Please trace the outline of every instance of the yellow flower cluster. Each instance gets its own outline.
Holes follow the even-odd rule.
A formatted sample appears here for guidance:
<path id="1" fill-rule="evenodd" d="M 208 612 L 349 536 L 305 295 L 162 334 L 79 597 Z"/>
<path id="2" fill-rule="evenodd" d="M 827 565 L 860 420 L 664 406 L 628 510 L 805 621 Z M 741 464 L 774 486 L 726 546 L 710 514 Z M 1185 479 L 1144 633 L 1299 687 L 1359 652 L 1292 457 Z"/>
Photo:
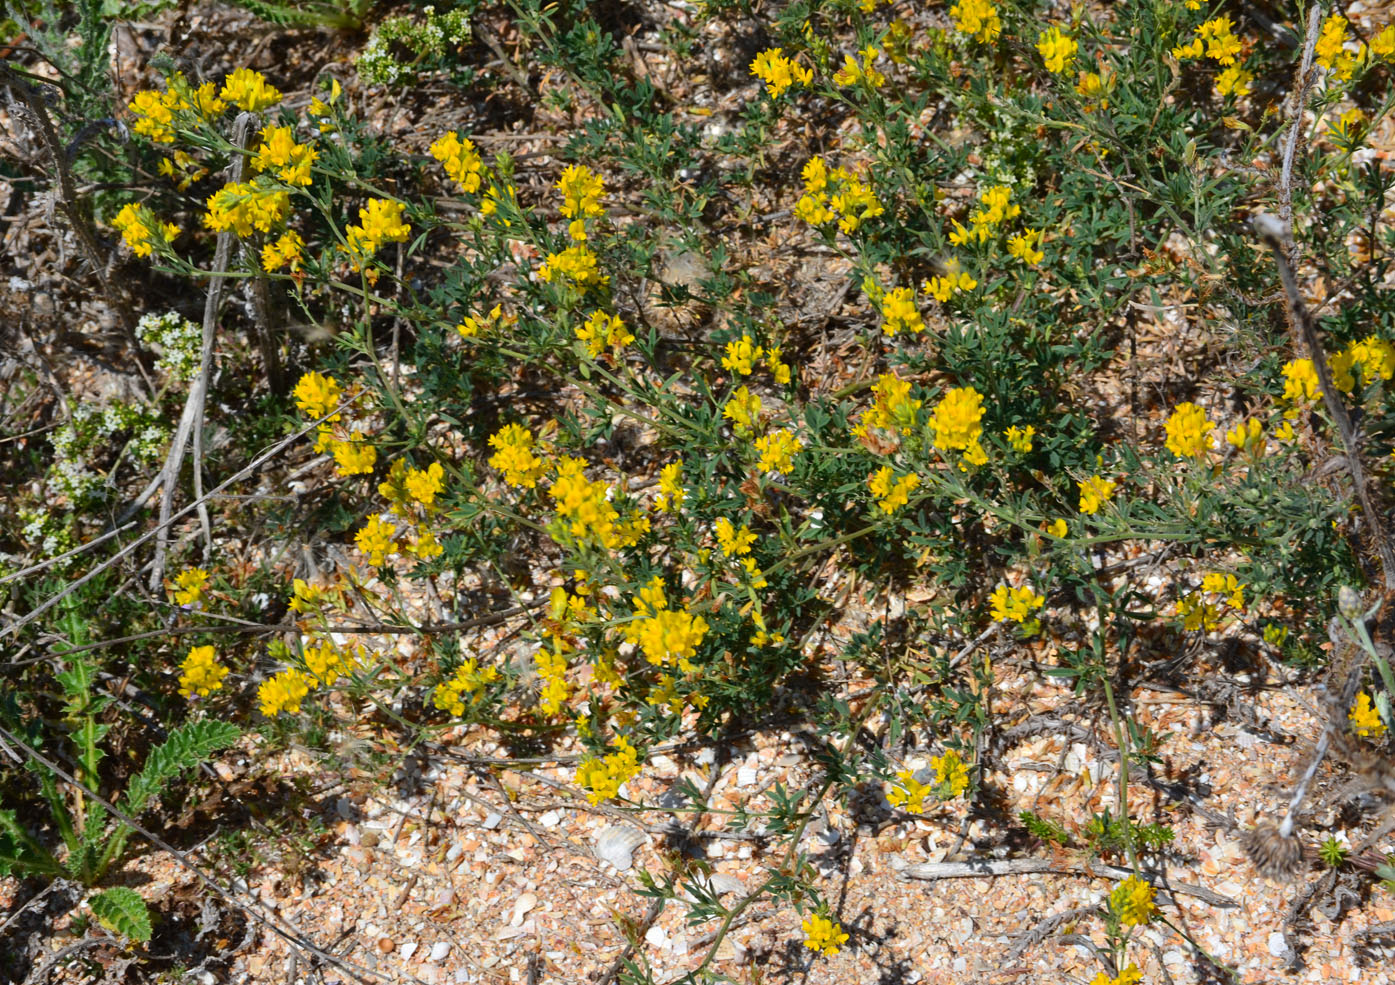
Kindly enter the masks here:
<path id="1" fill-rule="evenodd" d="M 1077 42 L 1068 35 L 1063 34 L 1059 28 L 1053 27 L 1040 33 L 1036 48 L 1043 58 L 1048 71 L 1057 74 L 1063 74 L 1072 70 L 1078 47 Z"/>
<path id="2" fill-rule="evenodd" d="M 751 393 L 745 385 L 735 391 L 723 409 L 723 418 L 733 421 L 733 429 L 739 435 L 748 435 L 759 427 L 760 423 L 761 400 L 758 395 Z"/>
<path id="3" fill-rule="evenodd" d="M 1369 52 L 1365 43 L 1359 43 L 1355 51 L 1346 49 L 1348 34 L 1348 20 L 1340 14 L 1332 14 L 1323 23 L 1315 50 L 1316 63 L 1330 72 L 1340 81 L 1350 80 L 1357 68 L 1369 61 Z"/>
<path id="4" fill-rule="evenodd" d="M 550 253 L 539 271 L 539 276 L 545 281 L 551 283 L 558 275 L 583 290 L 593 286 L 603 286 L 609 283 L 609 276 L 599 273 L 598 258 L 585 245 L 576 245 L 568 247 L 559 253 Z"/>
<path id="5" fill-rule="evenodd" d="M 1100 72 L 1087 71 L 1079 74 L 1075 92 L 1086 101 L 1081 108 L 1086 112 L 1107 109 L 1109 105 L 1109 95 L 1113 90 L 1116 80 L 1115 76 L 1105 68 Z"/>
<path id="6" fill-rule="evenodd" d="M 311 418 L 319 418 L 329 415 L 324 423 L 336 422 L 342 417 L 339 412 L 331 413 L 339 404 L 342 393 L 340 386 L 332 377 L 323 375 L 315 371 L 310 371 L 303 375 L 294 388 L 293 395 L 300 410 Z"/>
<path id="7" fill-rule="evenodd" d="M 282 96 L 280 91 L 268 84 L 261 73 L 245 68 L 240 68 L 233 71 L 226 79 L 220 94 L 221 98 L 249 112 L 256 112 L 273 106 L 281 100 Z"/>
<path id="8" fill-rule="evenodd" d="M 911 383 L 900 379 L 893 374 L 881 374 L 873 387 L 874 403 L 859 416 L 858 423 L 850 429 L 853 436 L 863 440 L 868 439 L 870 429 L 877 429 L 906 436 L 910 435 L 917 422 L 917 413 L 922 405 L 922 401 L 910 398 Z"/>
<path id="9" fill-rule="evenodd" d="M 1183 630 L 1209 632 L 1219 628 L 1224 609 L 1228 607 L 1241 612 L 1245 608 L 1244 587 L 1233 574 L 1210 573 L 1203 578 L 1201 590 L 1184 595 L 1177 601 L 1177 614 L 1183 621 Z"/>
<path id="10" fill-rule="evenodd" d="M 858 52 L 858 57 L 844 54 L 844 66 L 833 75 L 833 82 L 840 86 L 850 86 L 864 83 L 869 89 L 876 89 L 885 83 L 885 77 L 873 64 L 882 52 L 875 46 L 868 46 Z"/>
<path id="11" fill-rule="evenodd" d="M 721 517 L 715 522 L 715 532 L 722 554 L 728 557 L 737 556 L 743 556 L 750 553 L 751 549 L 757 538 L 744 524 L 738 529 L 729 518 Z"/>
<path id="12" fill-rule="evenodd" d="M 344 436 L 342 440 L 336 436 L 335 423 L 341 420 L 341 413 L 336 411 L 319 425 L 315 450 L 319 452 L 329 450 L 336 461 L 336 472 L 341 477 L 372 473 L 378 452 L 361 431 L 340 431 Z M 334 378 L 312 371 L 302 375 L 293 392 L 299 409 L 311 417 L 320 417 L 328 414 L 341 404 L 342 390 Z"/>
<path id="13" fill-rule="evenodd" d="M 599 218 L 605 214 L 600 199 L 604 192 L 603 179 L 585 166 L 573 165 L 565 168 L 556 186 L 562 192 L 564 201 L 560 208 L 561 215 L 571 220 L 569 224 L 569 234 L 573 240 L 584 241 L 588 238 L 584 222 L 588 218 Z"/>
<path id="14" fill-rule="evenodd" d="M 156 143 L 174 143 L 174 125 L 176 113 L 189 112 L 205 120 L 211 120 L 226 110 L 226 103 L 215 95 L 215 85 L 210 81 L 195 88 L 177 73 L 169 79 L 169 89 L 164 92 L 156 90 L 143 90 L 136 93 L 127 107 L 137 118 L 132 127 L 134 132 L 148 137 Z"/>
<path id="15" fill-rule="evenodd" d="M 1264 445 L 1262 425 L 1257 418 L 1251 418 L 1246 421 L 1242 421 L 1226 432 L 1225 437 L 1227 443 L 1233 446 L 1243 453 L 1254 456 L 1263 451 Z"/>
<path id="16" fill-rule="evenodd" d="M 615 750 L 602 758 L 591 757 L 583 761 L 577 768 L 576 783 L 588 790 L 588 800 L 594 805 L 617 796 L 622 785 L 640 772 L 638 753 L 623 736 L 618 736 L 615 743 Z"/>
<path id="17" fill-rule="evenodd" d="M 682 506 L 686 498 L 686 493 L 683 486 L 682 463 L 681 458 L 679 461 L 666 465 L 660 471 L 660 490 L 653 507 L 660 512 L 677 512 Z"/>
<path id="18" fill-rule="evenodd" d="M 1090 985 L 1141 985 L 1142 979 L 1142 971 L 1132 962 L 1116 977 L 1111 977 L 1102 972 L 1098 973 L 1095 978 L 1091 981 Z"/>
<path id="19" fill-rule="evenodd" d="M 917 815 L 924 813 L 924 803 L 933 790 L 931 785 L 916 780 L 913 771 L 903 770 L 896 773 L 897 784 L 886 794 L 889 804 Z"/>
<path id="20" fill-rule="evenodd" d="M 775 381 L 780 384 L 788 384 L 791 379 L 791 368 L 781 360 L 781 347 L 776 346 L 768 349 L 757 344 L 749 334 L 744 334 L 741 338 L 727 343 L 721 361 L 721 366 L 731 372 L 743 376 L 750 376 L 762 359 Z"/>
<path id="21" fill-rule="evenodd" d="M 710 626 L 701 616 L 695 616 L 685 610 L 670 610 L 665 593 L 662 579 L 656 575 L 632 600 L 634 618 L 625 625 L 624 635 L 627 642 L 639 647 L 649 663 L 658 666 L 676 666 L 685 673 L 690 673 L 694 668 L 691 661 Z"/>
<path id="22" fill-rule="evenodd" d="M 361 268 L 385 242 L 405 242 L 410 234 L 410 225 L 403 220 L 403 206 L 400 202 L 376 198 L 370 200 L 359 210 L 360 224 L 347 226 L 345 230 L 346 245 L 340 247 L 349 254 L 356 269 Z"/>
<path id="23" fill-rule="evenodd" d="M 928 278 L 922 282 L 922 289 L 941 303 L 947 303 L 955 293 L 973 291 L 977 286 L 977 281 L 967 272 L 961 269 L 959 260 L 952 258 L 945 263 L 945 273 Z"/>
<path id="24" fill-rule="evenodd" d="M 1353 731 L 1363 737 L 1378 738 L 1384 734 L 1387 728 L 1373 704 L 1371 696 L 1363 690 L 1357 696 L 1348 716 Z"/>
<path id="25" fill-rule="evenodd" d="M 933 446 L 942 451 L 962 451 L 964 463 L 977 466 L 987 463 L 987 457 L 980 443 L 982 432 L 981 420 L 984 413 L 981 395 L 972 387 L 949 389 L 936 407 L 930 422 L 934 435 Z"/>
<path id="26" fill-rule="evenodd" d="M 598 310 L 574 330 L 577 338 L 585 344 L 588 355 L 593 359 L 598 357 L 608 348 L 617 354 L 627 345 L 635 341 L 635 338 L 618 315 L 610 315 L 603 311 Z"/>
<path id="27" fill-rule="evenodd" d="M 293 273 L 301 269 L 305 244 L 301 236 L 293 230 L 284 233 L 278 239 L 263 246 L 262 259 L 263 269 L 270 274 L 284 267 L 289 267 Z"/>
<path id="28" fill-rule="evenodd" d="M 755 446 L 760 455 L 758 469 L 763 472 L 774 471 L 782 475 L 786 475 L 793 471 L 793 456 L 801 451 L 804 446 L 792 430 L 781 430 L 756 439 Z"/>
<path id="29" fill-rule="evenodd" d="M 452 678 L 437 685 L 433 692 L 433 703 L 436 708 L 447 712 L 452 716 L 458 718 L 464 714 L 466 699 L 473 700 L 475 696 L 483 693 L 487 685 L 499 678 L 498 670 L 492 666 L 480 670 L 477 661 L 470 657 L 458 666 Z"/>
<path id="30" fill-rule="evenodd" d="M 397 530 L 395 525 L 375 516 L 369 518 L 355 534 L 355 544 L 366 557 L 369 564 L 375 566 L 382 566 L 390 554 L 395 553 L 397 546 Z"/>
<path id="31" fill-rule="evenodd" d="M 1039 622 L 1033 614 L 1044 606 L 1045 601 L 1044 597 L 1036 593 L 1029 587 L 1011 587 L 999 584 L 990 597 L 991 613 L 994 621 L 1010 621 L 1018 623 L 1032 631 L 1039 626 Z"/>
<path id="32" fill-rule="evenodd" d="M 478 338 L 512 325 L 516 323 L 518 316 L 511 314 L 504 314 L 501 304 L 496 304 L 487 314 L 479 317 L 472 315 L 465 316 L 457 329 L 457 333 L 463 338 Z"/>
<path id="33" fill-rule="evenodd" d="M 260 172 L 275 169 L 278 177 L 289 185 L 307 186 L 311 184 L 311 166 L 318 157 L 318 151 L 308 144 L 299 144 L 294 139 L 291 126 L 267 126 L 261 132 L 262 142 L 251 162 L 254 169 Z"/>
<path id="34" fill-rule="evenodd" d="M 199 567 L 181 572 L 174 580 L 174 590 L 172 594 L 175 602 L 182 606 L 192 606 L 198 604 L 202 599 L 204 590 L 207 586 L 209 577 L 207 571 Z"/>
<path id="35" fill-rule="evenodd" d="M 1032 441 L 1036 432 L 1034 426 L 1030 425 L 1023 428 L 1014 425 L 1007 428 L 1004 433 L 1010 447 L 1015 451 L 1021 454 L 1026 454 L 1031 452 L 1033 446 Z"/>
<path id="36" fill-rule="evenodd" d="M 884 319 L 883 330 L 886 335 L 893 337 L 903 330 L 917 335 L 925 330 L 925 325 L 916 303 L 913 289 L 905 286 L 888 291 L 881 300 L 879 307 Z"/>
<path id="37" fill-rule="evenodd" d="M 258 695 L 261 713 L 267 717 L 273 717 L 282 713 L 295 714 L 299 712 L 302 701 L 308 694 L 314 679 L 302 671 L 292 668 L 280 672 L 267 680 L 260 685 Z"/>
<path id="38" fill-rule="evenodd" d="M 372 474 L 377 455 L 376 448 L 366 440 L 366 436 L 361 431 L 351 431 L 346 440 L 330 440 L 328 446 L 336 462 L 337 474 L 342 477 L 363 474 Z"/>
<path id="39" fill-rule="evenodd" d="M 423 469 L 410 468 L 404 459 L 397 459 L 390 468 L 387 480 L 379 485 L 379 493 L 390 502 L 395 513 L 404 518 L 413 514 L 412 504 L 420 505 L 428 514 L 434 511 L 436 497 L 444 488 L 444 468 L 438 461 Z"/>
<path id="40" fill-rule="evenodd" d="M 163 252 L 179 233 L 179 227 L 169 223 L 161 223 L 147 207 L 128 202 L 112 220 L 112 226 L 121 233 L 124 241 L 138 258 L 149 256 L 156 250 Z"/>
<path id="41" fill-rule="evenodd" d="M 1166 436 L 1165 447 L 1178 458 L 1196 458 L 1202 456 L 1213 447 L 1212 429 L 1214 425 L 1207 417 L 1205 410 L 1195 403 L 1185 402 L 1178 405 L 1165 423 Z"/>
<path id="42" fill-rule="evenodd" d="M 1113 495 L 1117 487 L 1117 482 L 1095 475 L 1077 482 L 1079 493 L 1079 511 L 1084 514 L 1095 514 Z"/>
<path id="43" fill-rule="evenodd" d="M 293 581 L 292 594 L 288 602 L 288 606 L 291 610 L 303 615 L 318 612 L 325 603 L 328 592 L 320 587 L 309 583 L 296 577 Z"/>
<path id="44" fill-rule="evenodd" d="M 979 196 L 980 207 L 970 214 L 971 229 L 967 229 L 957 220 L 953 221 L 953 229 L 948 238 L 952 246 L 963 246 L 973 242 L 984 243 L 994 236 L 999 226 L 1021 214 L 1021 207 L 1011 202 L 1011 189 L 1003 184 L 984 189 Z"/>
<path id="45" fill-rule="evenodd" d="M 877 498 L 879 508 L 885 513 L 889 515 L 908 503 L 910 493 L 920 485 L 920 476 L 913 472 L 897 478 L 893 469 L 889 466 L 884 466 L 868 478 L 869 491 Z"/>
<path id="46" fill-rule="evenodd" d="M 771 97 L 778 98 L 794 84 L 809 85 L 814 75 L 811 69 L 801 67 L 792 59 L 784 57 L 781 47 L 775 47 L 759 52 L 749 67 L 751 72 L 766 84 L 767 91 Z"/>
<path id="47" fill-rule="evenodd" d="M 485 172 L 484 163 L 474 144 L 468 139 L 462 139 L 457 132 L 452 130 L 447 132 L 432 143 L 429 149 L 430 155 L 441 163 L 448 176 L 463 187 L 467 193 L 474 194 L 480 190 Z"/>
<path id="48" fill-rule="evenodd" d="M 267 233 L 284 220 L 290 209 L 289 192 L 263 175 L 249 182 L 229 183 L 209 197 L 203 222 L 206 227 L 217 232 L 233 232 L 240 238 L 250 237 L 254 230 Z"/>
<path id="49" fill-rule="evenodd" d="M 958 31 L 984 43 L 991 43 L 1001 34 L 1001 21 L 996 7 L 988 0 L 959 0 L 950 7 L 950 14 Z"/>
<path id="50" fill-rule="evenodd" d="M 539 707 L 544 715 L 553 716 L 560 712 L 570 696 L 571 690 L 566 678 L 567 666 L 566 655 L 572 648 L 561 635 L 555 634 L 551 637 L 551 649 L 544 648 L 539 650 L 534 659 L 542 686 L 539 696 Z"/>
<path id="51" fill-rule="evenodd" d="M 650 528 L 650 520 L 635 512 L 622 521 L 620 514 L 610 500 L 611 489 L 605 481 L 589 481 L 584 474 L 585 460 L 565 456 L 558 464 L 557 473 L 548 492 L 556 508 L 559 529 L 554 531 L 554 537 L 559 532 L 578 542 L 591 542 L 611 550 L 634 545 Z"/>
<path id="52" fill-rule="evenodd" d="M 949 749 L 943 755 L 932 758 L 930 765 L 935 771 L 935 784 L 937 795 L 944 799 L 951 799 L 963 795 L 968 788 L 969 782 L 967 767 L 956 750 Z"/>
<path id="53" fill-rule="evenodd" d="M 1157 911 L 1157 907 L 1154 901 L 1154 890 L 1151 884 L 1135 875 L 1131 875 L 1120 883 L 1110 894 L 1110 908 L 1124 927 L 1145 925 L 1152 920 Z"/>
<path id="54" fill-rule="evenodd" d="M 517 424 L 509 424 L 489 438 L 488 444 L 497 450 L 488 460 L 490 466 L 504 473 L 504 482 L 511 487 L 533 488 L 546 471 L 546 462 L 533 452 L 535 442 L 531 431 Z"/>
<path id="55" fill-rule="evenodd" d="M 1041 231 L 1028 228 L 1009 237 L 1007 250 L 1010 255 L 1021 260 L 1029 266 L 1039 265 L 1046 255 L 1036 247 L 1041 235 Z"/>
<path id="56" fill-rule="evenodd" d="M 1249 84 L 1253 79 L 1253 74 L 1242 67 L 1235 57 L 1242 52 L 1242 44 L 1233 32 L 1234 24 L 1228 16 L 1221 16 L 1207 21 L 1195 28 L 1193 39 L 1188 44 L 1174 47 L 1171 54 L 1180 61 L 1206 57 L 1225 67 L 1215 79 L 1216 92 L 1222 96 L 1230 95 L 1243 96 L 1250 92 Z"/>
<path id="57" fill-rule="evenodd" d="M 870 187 L 857 176 L 841 167 L 830 172 L 822 157 L 814 157 L 807 162 L 801 173 L 806 191 L 796 204 L 794 211 L 796 216 L 812 225 L 823 226 L 837 219 L 839 227 L 844 233 L 851 234 L 866 220 L 882 215 L 885 211 Z"/>
<path id="58" fill-rule="evenodd" d="M 192 647 L 181 665 L 181 675 L 179 681 L 179 694 L 187 698 L 197 695 L 204 698 L 214 691 L 221 689 L 223 679 L 230 670 L 218 662 L 215 653 L 214 646 Z"/>
<path id="59" fill-rule="evenodd" d="M 841 946 L 850 938 L 838 923 L 818 914 L 812 914 L 802 922 L 802 929 L 806 937 L 803 946 L 832 957 L 840 952 Z"/>
<path id="60" fill-rule="evenodd" d="M 341 651 L 328 639 L 322 639 L 304 649 L 304 658 L 309 675 L 314 684 L 328 687 L 337 682 L 341 676 L 349 675 L 358 665 L 357 657 L 352 653 L 347 654 Z"/>

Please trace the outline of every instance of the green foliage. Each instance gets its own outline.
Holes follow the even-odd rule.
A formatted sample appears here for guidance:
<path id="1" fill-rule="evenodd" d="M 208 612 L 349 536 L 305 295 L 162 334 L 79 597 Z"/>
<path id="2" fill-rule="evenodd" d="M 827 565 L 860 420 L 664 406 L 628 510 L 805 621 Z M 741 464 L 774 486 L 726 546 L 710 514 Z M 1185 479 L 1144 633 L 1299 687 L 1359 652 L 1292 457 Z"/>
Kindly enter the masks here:
<path id="1" fill-rule="evenodd" d="M 148 942 L 152 933 L 150 916 L 144 900 L 132 889 L 125 887 L 111 887 L 91 897 L 87 902 L 100 923 L 109 930 L 138 942 Z"/>
<path id="2" fill-rule="evenodd" d="M 1337 868 L 1345 862 L 1349 855 L 1349 850 L 1342 841 L 1334 837 L 1330 837 L 1321 843 L 1319 847 L 1319 855 L 1323 862 L 1330 867 Z"/>
<path id="3" fill-rule="evenodd" d="M 1019 813 L 1019 819 L 1033 836 L 1045 842 L 1067 846 L 1071 844 L 1071 838 L 1063 826 L 1056 822 L 1043 818 L 1031 811 L 1025 810 Z"/>

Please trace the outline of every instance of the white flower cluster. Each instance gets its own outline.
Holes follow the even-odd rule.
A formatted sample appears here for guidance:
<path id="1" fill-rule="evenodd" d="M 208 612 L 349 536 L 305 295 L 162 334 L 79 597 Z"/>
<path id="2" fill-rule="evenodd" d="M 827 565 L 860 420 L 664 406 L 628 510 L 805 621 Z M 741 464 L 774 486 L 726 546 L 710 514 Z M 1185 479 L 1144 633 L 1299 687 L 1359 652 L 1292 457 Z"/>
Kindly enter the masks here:
<path id="1" fill-rule="evenodd" d="M 447 44 L 461 45 L 473 36 L 468 13 L 463 10 L 454 10 L 438 15 L 432 5 L 422 9 L 426 21 L 420 23 L 406 16 L 388 17 L 380 23 L 357 59 L 356 68 L 361 79 L 368 84 L 392 85 L 411 75 L 425 56 L 442 56 Z M 392 53 L 394 48 L 410 52 L 413 57 L 404 62 Z"/>
<path id="2" fill-rule="evenodd" d="M 192 379 L 198 371 L 202 342 L 202 330 L 200 326 L 174 312 L 162 314 L 148 313 L 140 319 L 135 330 L 141 342 L 158 353 L 157 368 L 175 381 L 186 381 Z"/>

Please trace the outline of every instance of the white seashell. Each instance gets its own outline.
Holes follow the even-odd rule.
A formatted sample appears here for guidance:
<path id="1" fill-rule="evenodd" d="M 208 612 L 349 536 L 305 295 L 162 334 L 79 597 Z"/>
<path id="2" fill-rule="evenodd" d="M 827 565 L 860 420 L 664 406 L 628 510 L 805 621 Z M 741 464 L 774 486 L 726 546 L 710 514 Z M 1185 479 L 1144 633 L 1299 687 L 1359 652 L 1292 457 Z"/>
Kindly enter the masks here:
<path id="1" fill-rule="evenodd" d="M 739 895 L 744 895 L 746 890 L 745 883 L 739 878 L 728 873 L 718 872 L 712 875 L 710 883 L 711 890 L 718 896 L 724 895 L 728 893 L 735 893 Z"/>
<path id="2" fill-rule="evenodd" d="M 599 859 L 612 865 L 619 871 L 626 871 L 633 865 L 633 851 L 647 841 L 647 835 L 637 828 L 626 825 L 612 825 L 601 831 L 597 837 L 594 852 Z"/>

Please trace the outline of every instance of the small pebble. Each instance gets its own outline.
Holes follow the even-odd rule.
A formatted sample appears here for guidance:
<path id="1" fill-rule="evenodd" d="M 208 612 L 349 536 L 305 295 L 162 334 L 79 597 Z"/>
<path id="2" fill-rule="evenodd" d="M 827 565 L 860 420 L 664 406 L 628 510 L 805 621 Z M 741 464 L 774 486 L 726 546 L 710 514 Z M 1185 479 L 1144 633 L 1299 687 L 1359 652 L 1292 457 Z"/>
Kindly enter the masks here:
<path id="1" fill-rule="evenodd" d="M 450 944 L 446 942 L 438 942 L 433 945 L 429 954 L 428 960 L 432 962 L 438 962 L 444 959 L 450 951 Z"/>

